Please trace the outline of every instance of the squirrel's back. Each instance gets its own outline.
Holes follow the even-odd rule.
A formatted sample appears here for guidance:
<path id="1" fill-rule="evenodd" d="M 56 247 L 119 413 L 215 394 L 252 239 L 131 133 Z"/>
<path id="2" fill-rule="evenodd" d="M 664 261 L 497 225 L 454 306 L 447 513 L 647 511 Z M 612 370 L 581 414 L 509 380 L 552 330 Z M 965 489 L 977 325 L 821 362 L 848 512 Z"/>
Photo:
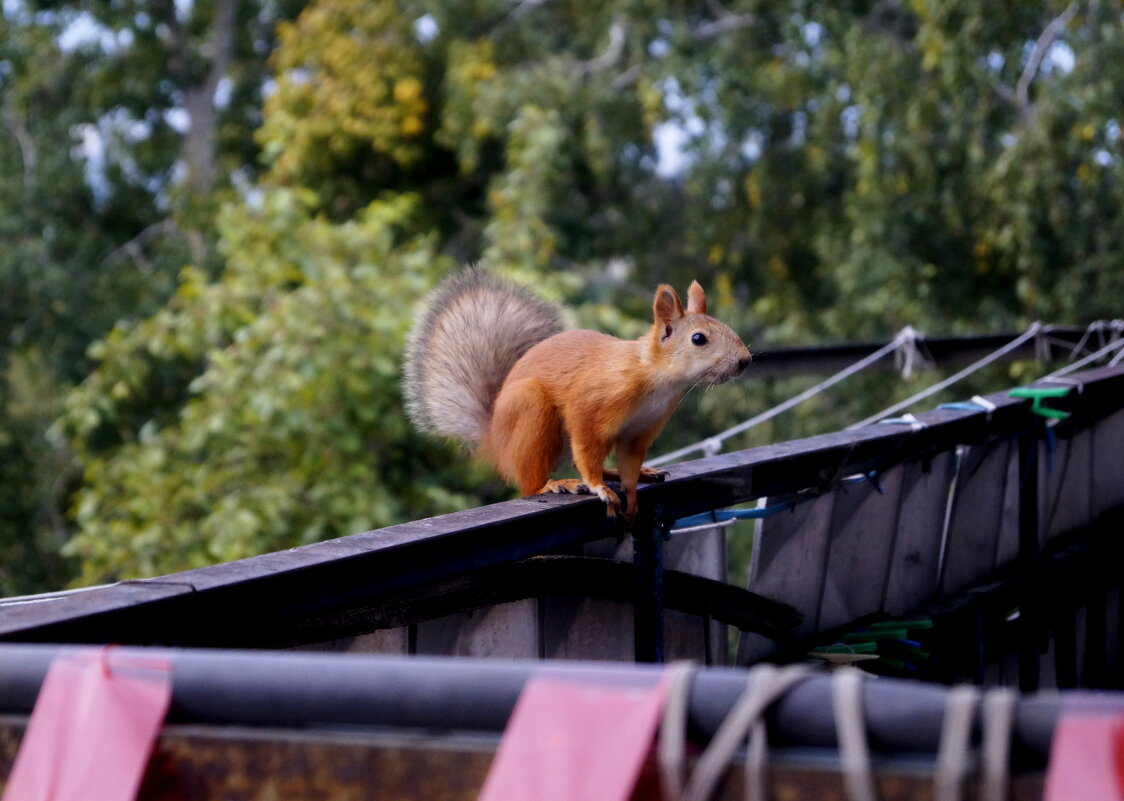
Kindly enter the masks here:
<path id="1" fill-rule="evenodd" d="M 447 278 L 430 295 L 409 336 L 403 370 L 403 384 L 408 416 L 419 429 L 478 445 L 486 430 L 493 405 L 505 378 L 517 360 L 535 344 L 562 330 L 557 309 L 522 287 L 496 277 L 479 268 L 467 268 Z"/>

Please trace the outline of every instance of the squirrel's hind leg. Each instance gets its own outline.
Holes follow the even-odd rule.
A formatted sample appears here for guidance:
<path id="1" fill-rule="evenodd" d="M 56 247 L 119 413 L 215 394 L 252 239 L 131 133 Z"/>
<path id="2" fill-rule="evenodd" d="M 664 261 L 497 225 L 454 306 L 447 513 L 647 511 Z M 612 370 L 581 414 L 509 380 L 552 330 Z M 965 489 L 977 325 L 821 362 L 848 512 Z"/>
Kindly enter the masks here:
<path id="1" fill-rule="evenodd" d="M 565 444 L 564 429 L 560 415 L 541 387 L 534 380 L 524 380 L 505 386 L 495 401 L 488 433 L 482 447 L 482 453 L 506 478 L 519 487 L 521 493 L 525 496 L 548 491 L 543 488 L 561 455 Z"/>

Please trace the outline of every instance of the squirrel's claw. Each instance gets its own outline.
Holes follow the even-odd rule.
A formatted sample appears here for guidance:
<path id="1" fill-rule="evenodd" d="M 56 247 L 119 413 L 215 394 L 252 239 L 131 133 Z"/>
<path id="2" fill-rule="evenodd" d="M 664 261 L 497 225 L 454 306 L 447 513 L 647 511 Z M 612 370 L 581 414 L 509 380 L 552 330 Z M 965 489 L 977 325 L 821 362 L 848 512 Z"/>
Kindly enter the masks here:
<path id="1" fill-rule="evenodd" d="M 615 518 L 622 508 L 619 496 L 603 484 L 591 487 L 579 479 L 559 479 L 557 480 L 548 480 L 539 493 L 570 494 L 591 494 L 596 496 L 606 504 L 607 513 L 610 518 Z"/>
<path id="2" fill-rule="evenodd" d="M 559 479 L 557 480 L 548 480 L 544 486 L 540 489 L 539 494 L 547 493 L 560 494 L 589 494 L 589 490 L 587 486 L 578 479 Z"/>
<path id="3" fill-rule="evenodd" d="M 603 485 L 599 485 L 588 490 L 602 500 L 606 505 L 607 516 L 611 518 L 615 518 L 621 509 L 621 502 L 619 496 L 607 487 Z"/>

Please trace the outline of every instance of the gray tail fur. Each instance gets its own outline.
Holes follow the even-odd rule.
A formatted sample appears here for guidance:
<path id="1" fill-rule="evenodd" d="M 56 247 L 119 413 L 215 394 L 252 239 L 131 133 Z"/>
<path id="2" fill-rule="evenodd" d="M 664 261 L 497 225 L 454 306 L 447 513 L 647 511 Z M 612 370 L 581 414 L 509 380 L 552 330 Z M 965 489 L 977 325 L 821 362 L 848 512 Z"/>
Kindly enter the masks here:
<path id="1" fill-rule="evenodd" d="M 562 330 L 558 310 L 529 291 L 478 268 L 467 268 L 447 278 L 430 294 L 408 338 L 403 369 L 403 384 L 408 416 L 418 429 L 477 445 L 486 432 L 495 399 L 509 370 L 530 347 Z"/>

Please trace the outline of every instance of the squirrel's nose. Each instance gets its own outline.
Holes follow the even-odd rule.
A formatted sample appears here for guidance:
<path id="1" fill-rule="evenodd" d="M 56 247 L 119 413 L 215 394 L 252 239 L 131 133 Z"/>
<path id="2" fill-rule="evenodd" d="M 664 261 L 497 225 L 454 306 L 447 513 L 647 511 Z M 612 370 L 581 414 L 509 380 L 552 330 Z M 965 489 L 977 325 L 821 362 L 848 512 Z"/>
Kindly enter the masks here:
<path id="1" fill-rule="evenodd" d="M 746 370 L 752 361 L 752 356 L 747 349 L 744 357 L 739 358 L 738 362 L 738 366 L 739 372 Z"/>

